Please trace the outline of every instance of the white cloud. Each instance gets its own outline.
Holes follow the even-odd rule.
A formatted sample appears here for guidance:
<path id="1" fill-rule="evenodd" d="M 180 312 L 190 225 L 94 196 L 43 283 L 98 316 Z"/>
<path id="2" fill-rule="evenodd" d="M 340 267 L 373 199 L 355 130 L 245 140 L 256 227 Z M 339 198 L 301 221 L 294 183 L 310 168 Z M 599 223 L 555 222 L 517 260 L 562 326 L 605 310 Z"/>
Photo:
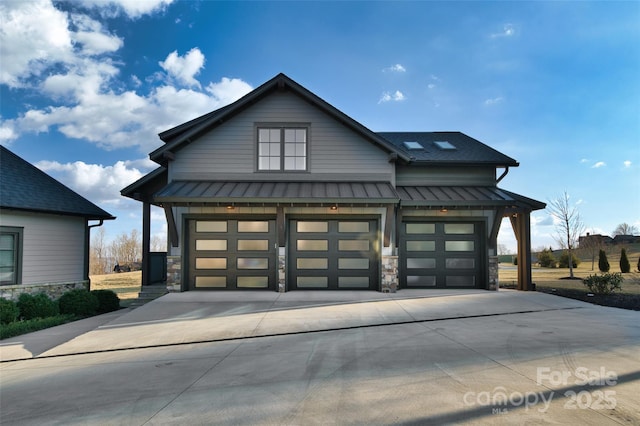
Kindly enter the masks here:
<path id="1" fill-rule="evenodd" d="M 387 102 L 392 101 L 402 101 L 406 99 L 406 97 L 401 91 L 397 90 L 393 93 L 389 92 L 383 92 L 383 93 L 378 103 L 378 104 Z"/>
<path id="2" fill-rule="evenodd" d="M 432 83 L 431 83 L 427 85 L 428 89 L 432 90 L 433 89 L 437 86 L 436 85 Z"/>
<path id="3" fill-rule="evenodd" d="M 600 168 L 606 166 L 606 163 L 601 161 L 597 162 L 591 167 L 594 168 Z"/>
<path id="4" fill-rule="evenodd" d="M 174 1 L 172 0 L 81 0 L 80 2 L 86 6 L 95 8 L 100 10 L 104 15 L 113 17 L 118 16 L 122 13 L 133 19 L 138 18 L 144 15 L 150 14 L 162 11 Z"/>
<path id="5" fill-rule="evenodd" d="M 220 82 L 216 83 L 211 82 L 206 88 L 206 91 L 210 93 L 219 103 L 226 104 L 230 103 L 238 99 L 240 93 L 243 95 L 250 92 L 252 88 L 249 84 L 239 79 L 230 79 L 226 77 L 223 77 Z"/>
<path id="6" fill-rule="evenodd" d="M 172 77 L 190 87 L 200 87 L 200 83 L 195 78 L 204 65 L 205 57 L 198 48 L 193 48 L 182 57 L 178 55 L 177 51 L 171 52 L 164 61 L 158 63 L 171 77 Z"/>
<path id="7" fill-rule="evenodd" d="M 505 98 L 501 97 L 495 97 L 497 98 L 493 98 L 487 99 L 483 102 L 485 106 L 492 106 L 503 102 Z"/>
<path id="8" fill-rule="evenodd" d="M 628 160 L 627 160 L 623 162 L 624 167 L 626 168 L 630 168 L 632 164 L 632 162 Z"/>
<path id="9" fill-rule="evenodd" d="M 108 210 L 109 206 L 114 207 L 120 206 L 127 200 L 120 196 L 120 190 L 143 176 L 143 172 L 136 168 L 132 168 L 126 162 L 120 161 L 110 166 L 106 166 L 99 164 L 88 164 L 81 161 L 70 163 L 61 163 L 53 161 L 40 161 L 34 165 L 47 173 L 94 203 Z"/>
<path id="10" fill-rule="evenodd" d="M 397 72 L 402 73 L 406 72 L 406 68 L 402 65 L 398 63 L 391 66 L 383 69 L 383 72 Z"/>
<path id="11" fill-rule="evenodd" d="M 14 128 L 14 120 L 3 120 L 0 116 L 0 144 L 7 146 L 15 139 L 18 137 L 18 136 Z"/>
<path id="12" fill-rule="evenodd" d="M 490 35 L 491 38 L 512 37 L 516 34 L 516 29 L 514 25 L 509 23 L 505 24 L 504 24 L 501 32 L 495 33 Z"/>
<path id="13" fill-rule="evenodd" d="M 583 163 L 587 163 L 591 160 L 584 158 L 580 160 L 580 163 L 585 164 Z"/>

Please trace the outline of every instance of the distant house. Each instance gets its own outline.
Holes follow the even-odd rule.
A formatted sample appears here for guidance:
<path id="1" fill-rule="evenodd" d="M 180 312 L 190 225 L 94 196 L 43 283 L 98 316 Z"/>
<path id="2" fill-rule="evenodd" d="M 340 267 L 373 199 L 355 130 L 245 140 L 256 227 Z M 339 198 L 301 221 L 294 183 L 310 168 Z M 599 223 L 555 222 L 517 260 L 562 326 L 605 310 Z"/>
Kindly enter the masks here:
<path id="1" fill-rule="evenodd" d="M 102 225 L 103 221 L 116 218 L 111 215 L 7 149 L 0 146 L 0 298 L 15 299 L 23 292 L 34 293 L 45 292 L 54 298 L 71 288 L 89 288 L 88 272 L 90 228 Z M 99 221 L 93 225 L 89 221 Z"/>
<path id="2" fill-rule="evenodd" d="M 610 245 L 614 243 L 613 239 L 610 236 L 598 234 L 593 234 L 587 233 L 586 236 L 580 236 L 578 243 L 580 248 L 591 247 L 596 247 Z"/>
<path id="3" fill-rule="evenodd" d="M 236 102 L 159 134 L 164 144 L 149 155 L 160 167 L 120 192 L 143 203 L 143 285 L 147 284 L 149 241 L 150 205 L 163 207 L 168 225 L 169 242 L 167 286 L 174 291 L 258 290 L 275 291 L 324 290 L 359 290 L 382 291 L 416 288 L 464 288 L 497 289 L 497 235 L 503 217 L 510 217 L 518 243 L 519 289 L 531 289 L 530 211 L 545 208 L 545 204 L 500 188 L 496 186 L 518 162 L 475 139 L 459 132 L 373 132 L 281 73 Z"/>
<path id="4" fill-rule="evenodd" d="M 640 236 L 626 235 L 615 235 L 613 239 L 613 243 L 616 245 L 625 244 L 629 244 L 640 243 Z"/>

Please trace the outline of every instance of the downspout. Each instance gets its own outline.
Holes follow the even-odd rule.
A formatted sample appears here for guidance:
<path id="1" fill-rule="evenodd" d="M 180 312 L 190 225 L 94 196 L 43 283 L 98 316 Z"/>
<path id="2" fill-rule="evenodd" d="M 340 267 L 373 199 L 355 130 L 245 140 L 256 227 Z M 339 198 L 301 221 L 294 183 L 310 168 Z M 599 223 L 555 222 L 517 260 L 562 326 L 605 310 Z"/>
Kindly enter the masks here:
<path id="1" fill-rule="evenodd" d="M 89 281 L 89 271 L 90 249 L 90 242 L 91 228 L 95 227 L 99 227 L 103 225 L 105 219 L 99 219 L 98 223 L 93 225 L 89 225 L 89 220 L 87 219 L 86 233 L 85 238 L 85 252 L 84 259 L 85 257 L 84 268 L 84 280 Z"/>
<path id="2" fill-rule="evenodd" d="M 509 171 L 509 167 L 507 166 L 505 166 L 505 169 L 501 176 L 500 175 L 496 181 L 496 185 L 507 175 Z"/>

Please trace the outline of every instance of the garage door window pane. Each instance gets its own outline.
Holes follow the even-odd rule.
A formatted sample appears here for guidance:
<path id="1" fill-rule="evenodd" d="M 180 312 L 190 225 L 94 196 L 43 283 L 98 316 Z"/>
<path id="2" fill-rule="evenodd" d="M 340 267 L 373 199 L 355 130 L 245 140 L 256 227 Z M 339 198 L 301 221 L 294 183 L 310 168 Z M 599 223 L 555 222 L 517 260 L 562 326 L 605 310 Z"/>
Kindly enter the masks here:
<path id="1" fill-rule="evenodd" d="M 471 287 L 475 286 L 475 276 L 446 276 L 446 285 L 456 287 Z"/>
<path id="2" fill-rule="evenodd" d="M 269 232 L 269 221 L 238 221 L 238 232 L 249 232 L 258 233 Z"/>
<path id="3" fill-rule="evenodd" d="M 227 258 L 196 258 L 196 269 L 227 269 Z"/>
<path id="4" fill-rule="evenodd" d="M 431 223 L 406 223 L 406 234 L 435 234 L 435 224 Z"/>
<path id="5" fill-rule="evenodd" d="M 268 258 L 237 258 L 237 269 L 268 269 Z"/>
<path id="6" fill-rule="evenodd" d="M 343 258 L 339 258 L 339 269 L 369 269 L 369 259 L 363 259 Z"/>
<path id="7" fill-rule="evenodd" d="M 436 267 L 436 260 L 432 258 L 407 258 L 407 268 L 412 269 L 432 269 Z"/>
<path id="8" fill-rule="evenodd" d="M 297 269 L 328 269 L 328 258 L 297 258 Z"/>
<path id="9" fill-rule="evenodd" d="M 444 224 L 444 230 L 445 234 L 474 234 L 474 224 L 453 223 L 455 224 Z"/>
<path id="10" fill-rule="evenodd" d="M 223 276 L 219 277 L 195 277 L 195 288 L 222 288 L 226 287 L 227 282 L 226 281 L 226 277 Z"/>
<path id="11" fill-rule="evenodd" d="M 448 251 L 468 251 L 466 252 L 474 251 L 475 247 L 474 245 L 474 241 L 445 241 L 445 250 Z"/>
<path id="12" fill-rule="evenodd" d="M 338 232 L 343 233 L 369 233 L 369 222 L 339 222 L 338 227 Z"/>
<path id="13" fill-rule="evenodd" d="M 237 287 L 242 288 L 268 288 L 268 277 L 263 276 L 250 277 L 242 276 L 237 278 Z"/>
<path id="14" fill-rule="evenodd" d="M 216 251 L 227 251 L 227 240 L 196 240 L 196 250 L 201 251 L 209 250 Z"/>
<path id="15" fill-rule="evenodd" d="M 316 232 L 324 233 L 328 232 L 328 222 L 318 222 L 298 221 L 297 224 L 297 232 L 303 232 L 307 233 Z"/>
<path id="16" fill-rule="evenodd" d="M 302 251 L 328 251 L 328 240 L 297 240 L 297 250 Z"/>
<path id="17" fill-rule="evenodd" d="M 239 251 L 248 251 L 246 250 L 255 251 L 268 251 L 268 240 L 238 240 L 237 243 Z"/>
<path id="18" fill-rule="evenodd" d="M 338 288 L 369 288 L 369 277 L 338 277 Z"/>
<path id="19" fill-rule="evenodd" d="M 436 276 L 407 276 L 407 286 L 412 287 L 427 287 L 436 285 Z"/>
<path id="20" fill-rule="evenodd" d="M 328 288 L 328 277 L 297 277 L 297 287 L 302 288 Z"/>
<path id="21" fill-rule="evenodd" d="M 446 260 L 446 269 L 473 269 L 475 266 L 475 260 L 470 258 L 450 258 Z"/>
<path id="22" fill-rule="evenodd" d="M 196 221 L 196 232 L 227 232 L 227 221 Z"/>
<path id="23" fill-rule="evenodd" d="M 369 251 L 369 240 L 339 240 L 339 251 Z"/>
<path id="24" fill-rule="evenodd" d="M 407 251 L 435 251 L 435 241 L 407 241 L 406 247 Z"/>

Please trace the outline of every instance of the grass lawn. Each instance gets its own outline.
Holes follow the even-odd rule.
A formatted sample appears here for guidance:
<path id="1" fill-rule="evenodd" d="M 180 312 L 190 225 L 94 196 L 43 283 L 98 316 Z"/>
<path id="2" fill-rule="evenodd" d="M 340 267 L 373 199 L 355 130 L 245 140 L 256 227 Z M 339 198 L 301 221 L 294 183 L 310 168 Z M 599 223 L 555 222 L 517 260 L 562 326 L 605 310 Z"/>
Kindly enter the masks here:
<path id="1" fill-rule="evenodd" d="M 94 275 L 90 277 L 91 284 L 90 286 L 91 290 L 97 290 L 106 289 L 114 291 L 121 300 L 120 305 L 122 307 L 127 307 L 137 298 L 141 288 L 141 271 L 132 271 L 134 272 L 117 273 L 102 275 Z"/>

